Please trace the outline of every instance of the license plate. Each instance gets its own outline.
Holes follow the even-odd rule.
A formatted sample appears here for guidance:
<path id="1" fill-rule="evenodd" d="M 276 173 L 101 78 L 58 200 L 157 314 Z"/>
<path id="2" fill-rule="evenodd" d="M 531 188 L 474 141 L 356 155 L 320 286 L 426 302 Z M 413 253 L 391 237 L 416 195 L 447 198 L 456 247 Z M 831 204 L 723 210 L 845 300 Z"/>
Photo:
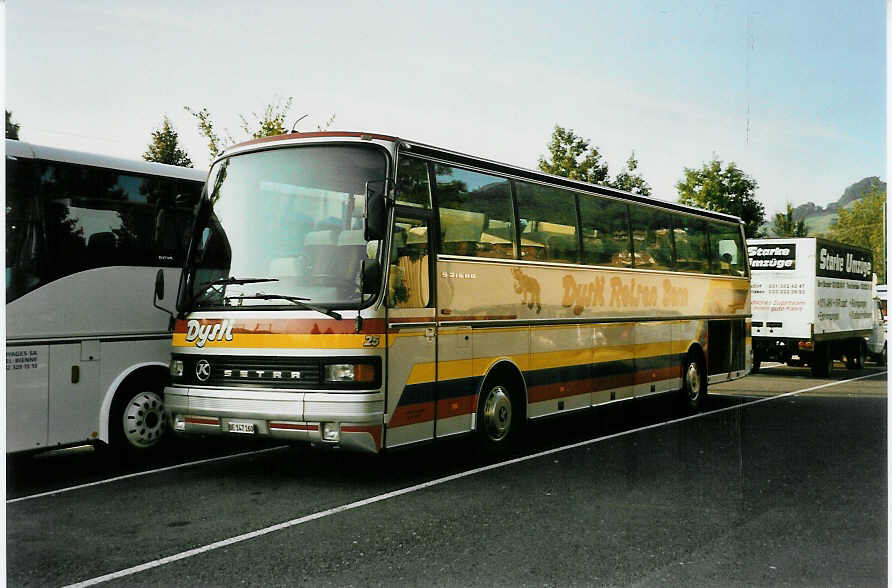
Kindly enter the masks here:
<path id="1" fill-rule="evenodd" d="M 234 433 L 255 434 L 255 425 L 252 423 L 247 423 L 229 422 L 228 426 L 228 430 L 230 433 Z"/>

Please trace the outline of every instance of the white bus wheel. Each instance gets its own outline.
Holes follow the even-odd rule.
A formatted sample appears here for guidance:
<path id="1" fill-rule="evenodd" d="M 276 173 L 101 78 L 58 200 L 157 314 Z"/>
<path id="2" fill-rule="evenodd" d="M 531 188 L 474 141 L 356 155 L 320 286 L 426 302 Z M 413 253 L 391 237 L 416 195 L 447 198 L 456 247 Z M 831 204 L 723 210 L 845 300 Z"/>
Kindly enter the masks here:
<path id="1" fill-rule="evenodd" d="M 119 390 L 119 399 L 113 412 L 111 419 L 113 445 L 121 450 L 140 453 L 147 452 L 157 447 L 164 438 L 167 431 L 167 420 L 161 395 L 144 385 Z"/>

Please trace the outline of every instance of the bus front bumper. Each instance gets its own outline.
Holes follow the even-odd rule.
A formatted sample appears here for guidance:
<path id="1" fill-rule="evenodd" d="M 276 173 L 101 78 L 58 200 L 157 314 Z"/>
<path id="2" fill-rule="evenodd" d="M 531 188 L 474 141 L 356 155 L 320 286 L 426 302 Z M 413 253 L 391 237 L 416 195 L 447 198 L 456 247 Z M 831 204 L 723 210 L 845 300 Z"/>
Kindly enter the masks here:
<path id="1" fill-rule="evenodd" d="M 353 451 L 377 453 L 381 449 L 383 438 L 384 393 L 380 390 L 340 392 L 322 391 L 275 391 L 259 389 L 167 386 L 165 390 L 165 409 L 169 416 L 170 427 L 177 435 L 224 435 L 280 439 L 284 441 L 307 442 L 340 447 Z"/>

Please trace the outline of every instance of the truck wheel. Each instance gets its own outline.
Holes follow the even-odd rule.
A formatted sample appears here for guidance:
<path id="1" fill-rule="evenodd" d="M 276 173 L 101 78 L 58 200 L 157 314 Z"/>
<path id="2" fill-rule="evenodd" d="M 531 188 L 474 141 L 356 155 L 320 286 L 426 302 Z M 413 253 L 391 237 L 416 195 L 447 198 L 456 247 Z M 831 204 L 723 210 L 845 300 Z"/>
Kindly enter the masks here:
<path id="1" fill-rule="evenodd" d="M 864 366 L 866 358 L 866 346 L 864 343 L 855 341 L 849 347 L 846 356 L 846 365 L 847 369 L 862 369 Z"/>
<path id="2" fill-rule="evenodd" d="M 707 382 L 702 363 L 695 353 L 689 353 L 683 365 L 682 378 L 682 398 L 685 404 L 685 409 L 690 413 L 695 413 L 699 411 L 706 394 Z"/>
<path id="3" fill-rule="evenodd" d="M 760 370 L 762 361 L 760 355 L 756 353 L 753 354 L 751 372 L 749 373 L 756 374 L 760 372 Z"/>
<path id="4" fill-rule="evenodd" d="M 829 343 L 820 343 L 815 345 L 815 349 L 811 356 L 810 365 L 812 375 L 816 377 L 828 377 L 832 374 L 833 360 L 831 352 L 831 348 Z"/>

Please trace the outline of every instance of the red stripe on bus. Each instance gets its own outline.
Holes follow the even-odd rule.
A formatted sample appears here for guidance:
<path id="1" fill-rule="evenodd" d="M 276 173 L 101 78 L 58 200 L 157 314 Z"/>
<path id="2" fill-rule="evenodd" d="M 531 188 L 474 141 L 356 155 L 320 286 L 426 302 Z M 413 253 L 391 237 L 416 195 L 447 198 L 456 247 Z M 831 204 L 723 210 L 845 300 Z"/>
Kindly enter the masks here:
<path id="1" fill-rule="evenodd" d="M 475 412 L 476 398 L 478 397 L 475 395 L 453 398 L 440 399 L 437 403 L 437 418 L 441 419 L 465 415 Z"/>
<path id="2" fill-rule="evenodd" d="M 423 402 L 397 407 L 387 427 L 396 427 L 427 422 L 434 420 L 434 402 Z"/>
<path id="3" fill-rule="evenodd" d="M 386 332 L 386 321 L 382 319 L 364 319 L 360 332 L 355 331 L 355 320 L 280 319 L 259 320 L 247 319 L 235 319 L 231 330 L 232 334 L 382 334 Z M 174 332 L 182 334 L 187 332 L 187 320 L 176 320 Z M 189 319 L 198 321 L 199 325 L 216 325 L 221 323 L 222 317 L 213 319 Z"/>
<path id="4" fill-rule="evenodd" d="M 315 424 L 304 424 L 282 423 L 277 423 L 269 422 L 269 429 L 282 429 L 304 431 L 319 431 L 319 425 Z"/>
<path id="5" fill-rule="evenodd" d="M 376 451 L 380 451 L 382 435 L 382 425 L 376 425 L 374 426 L 342 426 L 340 431 L 350 433 L 367 433 L 371 435 L 375 443 Z"/>
<path id="6" fill-rule="evenodd" d="M 680 377 L 680 366 L 670 366 L 662 368 L 643 370 L 631 373 L 613 375 L 605 377 L 572 381 L 573 382 L 559 382 L 551 384 L 531 387 L 528 390 L 529 403 L 534 403 L 623 387 L 654 382 Z"/>
<path id="7" fill-rule="evenodd" d="M 212 425 L 219 425 L 219 419 L 215 418 L 184 417 L 184 421 L 189 424 Z"/>

